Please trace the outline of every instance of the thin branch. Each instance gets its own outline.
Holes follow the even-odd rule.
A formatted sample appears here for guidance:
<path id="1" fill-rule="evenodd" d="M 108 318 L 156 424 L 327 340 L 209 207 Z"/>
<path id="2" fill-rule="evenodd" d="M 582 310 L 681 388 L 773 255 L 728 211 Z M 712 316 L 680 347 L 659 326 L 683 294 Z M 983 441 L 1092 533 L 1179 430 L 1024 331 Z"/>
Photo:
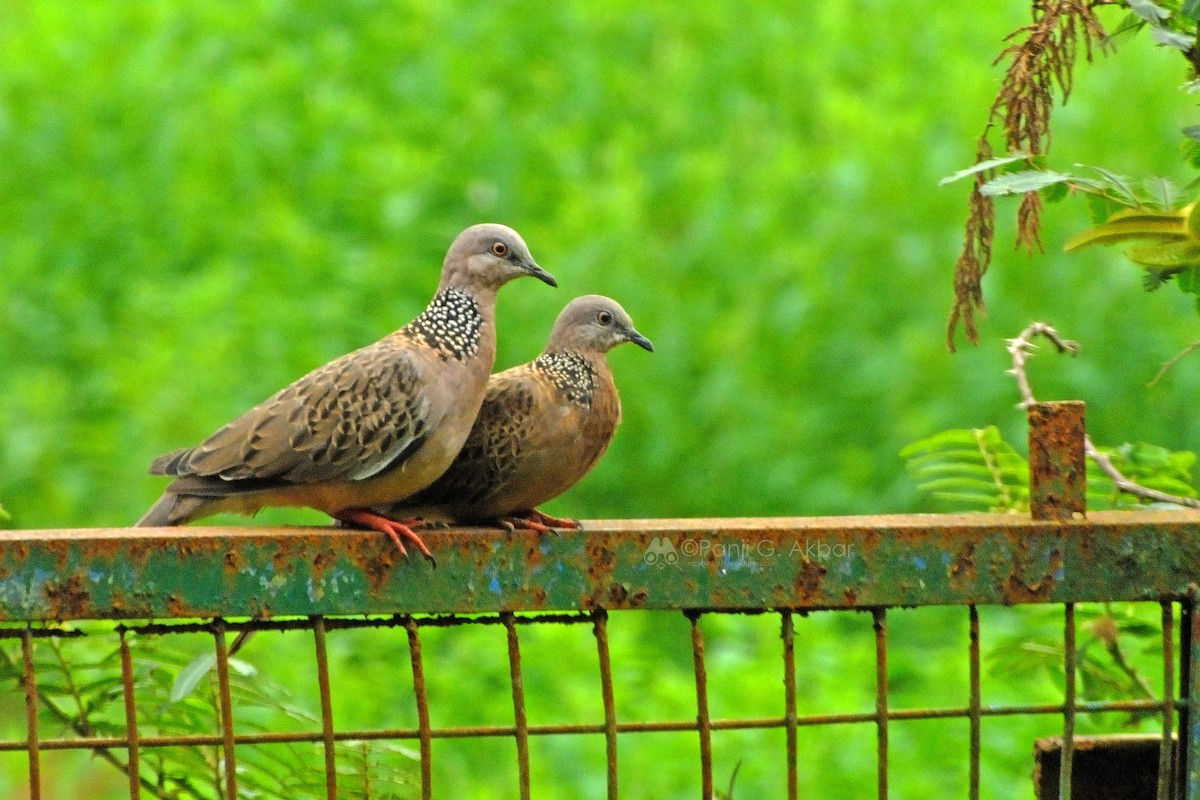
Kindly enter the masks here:
<path id="1" fill-rule="evenodd" d="M 1018 406 L 1027 409 L 1036 403 L 1026 372 L 1026 365 L 1035 347 L 1032 339 L 1041 336 L 1051 341 L 1060 353 L 1065 352 L 1075 355 L 1081 350 L 1078 343 L 1061 337 L 1055 329 L 1048 324 L 1036 322 L 1031 324 L 1015 339 L 1009 340 L 1007 349 L 1012 357 L 1013 366 L 1009 373 L 1015 377 L 1022 400 Z M 1200 509 L 1200 500 L 1173 495 L 1142 486 L 1124 476 L 1115 466 L 1109 457 L 1096 447 L 1086 433 L 1084 439 L 1086 453 L 1111 480 L 1119 491 L 1149 500 Z"/>
<path id="2" fill-rule="evenodd" d="M 1026 373 L 1026 364 L 1034 349 L 1033 339 L 1039 336 L 1046 338 L 1055 346 L 1059 353 L 1068 353 L 1076 356 L 1081 350 L 1079 343 L 1062 338 L 1054 328 L 1046 323 L 1034 322 L 1021 332 L 1019 336 L 1008 341 L 1008 351 L 1012 357 L 1013 367 L 1007 372 L 1015 377 L 1023 401 L 1017 406 L 1026 409 L 1037 403 Z"/>
<path id="3" fill-rule="evenodd" d="M 1160 370 L 1148 384 L 1151 387 L 1155 386 L 1175 364 L 1196 350 L 1200 348 L 1200 339 L 1188 345 L 1180 352 L 1164 363 Z"/>

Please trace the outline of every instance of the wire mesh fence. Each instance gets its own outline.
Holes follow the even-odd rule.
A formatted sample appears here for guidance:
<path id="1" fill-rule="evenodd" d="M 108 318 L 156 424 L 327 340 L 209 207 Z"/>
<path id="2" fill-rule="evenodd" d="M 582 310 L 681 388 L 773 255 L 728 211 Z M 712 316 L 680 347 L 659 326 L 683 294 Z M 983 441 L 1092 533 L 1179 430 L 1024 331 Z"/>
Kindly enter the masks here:
<path id="1" fill-rule="evenodd" d="M 591 775 L 590 797 L 647 797 L 662 737 L 687 737 L 688 786 L 704 800 L 731 796 L 741 768 L 784 797 L 817 796 L 844 779 L 858 797 L 872 784 L 882 799 L 901 781 L 942 771 L 962 778 L 928 789 L 973 797 L 1012 796 L 996 783 L 997 760 L 1018 761 L 1041 797 L 1086 797 L 1104 778 L 1090 757 L 1114 745 L 1104 734 L 1137 730 L 1151 737 L 1117 744 L 1140 759 L 1138 793 L 1120 796 L 1110 781 L 1103 796 L 1200 797 L 1200 624 L 1196 613 L 1200 560 L 1200 514 L 1158 511 L 1081 514 L 1078 458 L 1054 444 L 1072 436 L 1047 436 L 1032 478 L 1033 515 L 911 515 L 828 518 L 596 521 L 558 535 L 483 529 L 435 530 L 424 535 L 440 566 L 402 561 L 383 538 L 341 529 L 216 528 L 0 532 L 0 762 L 21 772 L 21 797 L 56 797 L 63 754 L 87 753 L 93 769 L 120 776 L 119 785 L 96 785 L 95 797 L 209 798 L 268 797 L 460 797 L 455 771 L 486 770 L 498 796 L 557 796 L 563 762 Z M 959 675 L 934 703 L 910 693 L 932 625 L 962 632 Z M 273 691 L 252 663 L 272 654 L 304 662 L 313 677 L 309 698 Z M 1055 681 L 1052 694 L 999 692 L 989 661 L 1007 671 L 1039 663 Z M 849 708 L 827 703 L 833 678 L 862 688 Z M 347 714 L 352 694 L 386 708 L 370 722 Z M 502 696 L 502 718 L 473 716 L 471 702 Z M 939 726 L 933 750 L 915 748 L 912 726 Z M 1032 621 L 1046 629 L 1038 640 L 1011 640 Z M 234 636 L 255 631 L 243 654 L 231 655 Z M 657 678 L 689 672 L 687 697 L 678 696 L 680 681 Z M 1015 721 L 1037 720 L 1036 752 L 1030 726 L 1013 735 Z M 303 646 L 277 647 L 283 636 L 310 640 Z M 1137 653 L 1121 648 L 1132 630 Z M 751 646 L 757 661 L 734 657 Z"/>
<path id="2" fill-rule="evenodd" d="M 720 797 L 729 776 L 714 772 L 714 737 L 725 731 L 772 730 L 784 733 L 776 753 L 755 752 L 757 761 L 776 761 L 785 797 L 798 798 L 801 781 L 823 767 L 803 758 L 798 735 L 806 729 L 833 735 L 850 725 L 873 729 L 876 794 L 887 798 L 892 775 L 932 768 L 892 756 L 889 741 L 895 725 L 926 720 L 962 720 L 968 735 L 943 747 L 946 758 L 965 764 L 967 797 L 990 796 L 981 783 L 983 729 L 998 717 L 1058 718 L 1062 734 L 1059 796 L 1070 796 L 1073 731 L 1080 715 L 1113 717 L 1110 730 L 1124 730 L 1122 719 L 1134 714 L 1157 719 L 1165 742 L 1152 775 L 1157 798 L 1188 796 L 1184 759 L 1173 759 L 1175 731 L 1187 731 L 1191 695 L 1176 680 L 1191 668 L 1186 659 L 1181 672 L 1178 655 L 1191 652 L 1196 631 L 1193 602 L 1161 601 L 1161 680 L 1154 695 L 1087 701 L 1077 696 L 1076 604 L 1061 604 L 1063 701 L 1044 703 L 985 703 L 980 611 L 974 604 L 961 609 L 961 626 L 968 632 L 965 658 L 969 687 L 961 702 L 929 707 L 903 707 L 889 691 L 888 653 L 906 643 L 889 641 L 889 618 L 904 610 L 868 608 L 874 661 L 872 708 L 808 714 L 798 701 L 797 660 L 828 642 L 804 641 L 808 617 L 791 610 L 765 612 L 778 636 L 775 674 L 755 674 L 745 679 L 773 685 L 778 713 L 761 716 L 712 713 L 709 700 L 712 651 L 706 646 L 705 623 L 740 612 L 685 610 L 695 685 L 694 714 L 672 719 L 627 719 L 619 715 L 608 630 L 638 612 L 591 611 L 566 613 L 309 618 L 232 622 L 221 620 L 105 625 L 7 627 L 0 634 L 13 645 L 5 650 L 13 674 L 19 675 L 26 708 L 24 735 L 0 740 L 0 752 L 21 753 L 26 764 L 29 797 L 43 797 L 46 754 L 75 750 L 95 754 L 96 768 L 109 768 L 126 776 L 128 797 L 450 797 L 435 781 L 439 745 L 457 740 L 502 740 L 510 743 L 511 770 L 496 769 L 498 796 L 529 797 L 554 791 L 531 781 L 531 742 L 543 737 L 589 737 L 603 745 L 603 797 L 640 796 L 638 776 L 621 773 L 621 754 L 653 746 L 653 733 L 685 733 L 695 738 L 695 785 L 702 798 Z M 432 632 L 496 627 L 503 635 L 512 721 L 499 724 L 439 724 L 425 675 L 439 666 L 429 661 L 422 643 Z M 240 724 L 244 702 L 253 713 L 255 702 L 237 688 L 227 644 L 235 632 L 299 632 L 311 641 L 310 658 L 317 677 L 317 709 L 292 730 L 261 730 Z M 367 628 L 405 642 L 408 663 L 387 665 L 415 700 L 416 724 L 400 727 L 357 727 L 339 724 L 333 715 L 337 699 L 327 656 L 328 639 Z M 578 722 L 531 722 L 528 716 L 521 641 L 533 627 L 566 625 L 586 630 L 593 643 L 598 668 L 586 690 L 594 696 L 595 719 Z M 188 636 L 208 638 L 211 663 L 197 662 L 213 672 L 215 718 L 212 731 L 164 734 L 139 723 L 159 712 L 137 676 L 141 650 L 152 660 L 160 657 L 147 642 Z M 67 658 L 54 646 L 68 639 L 94 639 L 116 647 L 116 680 L 104 690 L 122 717 L 101 725 L 84 709 L 92 690 L 63 686 Z M 371 770 L 355 770 L 352 763 L 369 757 L 376 742 L 398 745 L 411 768 L 364 783 Z M 258 767 L 243 763 L 251 751 L 310 744 L 311 769 Z M 157 753 L 190 750 L 208 769 L 171 773 Z M 581 677 L 563 666 L 562 680 L 579 681 Z M 207 784 L 196 784 L 197 774 L 212 776 Z"/>

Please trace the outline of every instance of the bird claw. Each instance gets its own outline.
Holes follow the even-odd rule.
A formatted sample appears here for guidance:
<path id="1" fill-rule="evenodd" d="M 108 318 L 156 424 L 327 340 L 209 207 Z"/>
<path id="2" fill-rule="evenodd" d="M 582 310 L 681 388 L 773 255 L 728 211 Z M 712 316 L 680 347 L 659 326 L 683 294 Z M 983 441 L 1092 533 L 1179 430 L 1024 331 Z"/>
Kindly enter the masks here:
<path id="1" fill-rule="evenodd" d="M 526 516 L 526 518 L 551 529 L 576 529 L 580 528 L 580 523 L 576 520 L 565 518 L 554 517 L 546 514 L 536 509 L 532 509 Z"/>
<path id="2" fill-rule="evenodd" d="M 402 539 L 407 539 L 436 569 L 437 561 L 421 538 L 413 531 L 413 527 L 423 527 L 422 521 L 416 518 L 402 521 L 393 520 L 370 511 L 362 509 L 351 509 L 340 512 L 335 518 L 340 521 L 352 523 L 385 533 L 389 537 L 406 560 L 411 560 Z"/>
<path id="3" fill-rule="evenodd" d="M 540 533 L 552 533 L 559 536 L 559 529 L 574 529 L 579 528 L 579 523 L 574 520 L 553 517 L 534 509 L 520 516 L 509 516 L 498 519 L 500 525 L 510 532 L 515 532 L 518 528 L 536 531 Z"/>
<path id="4" fill-rule="evenodd" d="M 514 533 L 519 529 L 532 530 L 542 534 L 551 533 L 557 534 L 558 532 L 549 527 L 531 519 L 516 516 L 497 519 L 498 524 L 510 533 Z"/>

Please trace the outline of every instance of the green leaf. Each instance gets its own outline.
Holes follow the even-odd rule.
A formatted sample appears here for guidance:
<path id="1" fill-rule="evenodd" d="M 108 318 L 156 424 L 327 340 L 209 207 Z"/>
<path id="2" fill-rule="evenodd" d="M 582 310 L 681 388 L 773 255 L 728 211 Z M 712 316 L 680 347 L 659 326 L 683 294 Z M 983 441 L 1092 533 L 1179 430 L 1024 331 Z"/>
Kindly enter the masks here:
<path id="1" fill-rule="evenodd" d="M 3 506 L 4 505 L 0 505 L 0 521 L 7 521 L 11 520 L 11 516 Z"/>
<path id="2" fill-rule="evenodd" d="M 1196 21 L 1200 21 L 1200 0 L 1184 0 L 1178 12 L 1180 16 Z"/>
<path id="3" fill-rule="evenodd" d="M 1196 268 L 1200 265 L 1200 252 L 1196 252 L 1190 267 L 1179 272 L 1176 278 L 1177 284 L 1182 292 L 1195 294 L 1200 294 L 1200 269 Z M 1196 249 L 1200 251 L 1200 246 Z"/>
<path id="4" fill-rule="evenodd" d="M 1115 194 L 1118 200 L 1136 208 L 1142 204 L 1134 189 L 1130 179 L 1105 168 L 1085 165 L 1076 165 L 1082 166 L 1096 173 L 1101 177 L 1103 184 Z"/>
<path id="5" fill-rule="evenodd" d="M 1030 157 L 1028 153 L 1018 153 L 1007 156 L 994 158 L 979 162 L 972 166 L 954 173 L 940 180 L 938 185 L 943 186 L 969 176 L 1019 161 L 1028 161 Z"/>
<path id="6" fill-rule="evenodd" d="M 1128 249 L 1125 253 L 1129 259 L 1142 266 L 1170 271 L 1171 273 L 1185 272 L 1190 268 L 1200 265 L 1200 242 L 1192 241 L 1170 242 Z M 1183 290 L 1190 292 L 1195 290 L 1188 288 Z"/>
<path id="7" fill-rule="evenodd" d="M 212 653 L 203 653 L 195 658 L 178 674 L 170 692 L 169 703 L 174 704 L 187 697 L 194 691 L 201 680 L 216 666 L 216 656 Z"/>
<path id="8" fill-rule="evenodd" d="M 1179 210 L 1161 211 L 1141 208 L 1124 210 L 1112 215 L 1108 220 L 1073 237 L 1063 247 L 1068 252 L 1082 247 L 1100 244 L 1106 245 L 1141 239 L 1164 241 L 1183 241 L 1188 239 L 1187 220 L 1191 207 Z"/>
<path id="9" fill-rule="evenodd" d="M 909 445 L 902 450 L 907 469 L 917 481 L 920 491 L 927 493 L 954 510 L 1013 510 L 1027 507 L 1028 468 L 1025 460 L 1003 440 L 995 426 L 972 430 L 956 429 L 941 432 Z"/>
<path id="10" fill-rule="evenodd" d="M 1051 171 L 1026 170 L 1001 175 L 985 183 L 980 189 L 981 193 L 987 196 L 999 196 L 1015 194 L 1022 194 L 1032 191 L 1037 191 L 1058 183 L 1063 183 L 1073 180 L 1074 176 L 1069 174 Z"/>
<path id="11" fill-rule="evenodd" d="M 1154 3 L 1149 0 L 1128 0 L 1128 5 L 1131 11 L 1141 19 L 1152 24 L 1157 24 L 1169 18 L 1170 12 Z"/>
<path id="12" fill-rule="evenodd" d="M 1156 205 L 1163 209 L 1171 209 L 1178 205 L 1182 194 L 1180 188 L 1168 178 L 1155 176 L 1143 180 L 1143 186 L 1147 195 L 1153 199 Z"/>
<path id="13" fill-rule="evenodd" d="M 974 450 L 976 440 L 972 431 L 965 429 L 950 429 L 939 432 L 920 440 L 913 442 L 901 449 L 899 455 L 903 458 L 907 459 L 918 453 L 941 450 L 955 444 L 968 446 Z"/>
<path id="14" fill-rule="evenodd" d="M 1115 213 L 1126 207 L 1106 195 L 1097 193 L 1091 193 L 1086 196 L 1086 200 L 1090 219 L 1093 224 L 1101 224 Z"/>
<path id="15" fill-rule="evenodd" d="M 1121 20 L 1109 33 L 1106 39 L 1106 44 L 1114 44 L 1119 39 L 1128 38 L 1142 29 L 1146 24 L 1144 20 L 1132 13 L 1126 13 Z"/>
<path id="16" fill-rule="evenodd" d="M 1174 274 L 1172 270 L 1153 268 L 1146 268 L 1142 281 L 1143 289 L 1148 292 L 1152 292 L 1158 290 L 1162 285 L 1170 280 Z"/>
<path id="17" fill-rule="evenodd" d="M 1059 202 L 1069 196 L 1070 192 L 1068 185 L 1064 182 L 1059 182 L 1046 187 L 1042 191 L 1042 195 L 1045 200 L 1050 203 L 1054 203 Z"/>
<path id="18" fill-rule="evenodd" d="M 1196 40 L 1195 36 L 1179 33 L 1160 27 L 1151 27 L 1151 35 L 1155 42 L 1160 45 L 1174 48 L 1186 52 L 1190 51 L 1195 44 Z"/>

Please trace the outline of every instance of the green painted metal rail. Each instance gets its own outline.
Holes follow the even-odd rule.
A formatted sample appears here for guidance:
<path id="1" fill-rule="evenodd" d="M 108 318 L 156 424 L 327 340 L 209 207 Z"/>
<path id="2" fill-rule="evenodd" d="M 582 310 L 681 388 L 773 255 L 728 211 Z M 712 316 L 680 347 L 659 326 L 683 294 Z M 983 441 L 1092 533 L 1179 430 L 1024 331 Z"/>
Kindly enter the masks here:
<path id="1" fill-rule="evenodd" d="M 117 740 L 37 739 L 36 713 L 30 710 L 29 738 L 0 744 L 29 752 L 31 792 L 37 795 L 39 753 L 57 748 L 126 747 L 134 765 L 139 747 L 223 744 L 227 776 L 233 774 L 235 746 L 282 740 L 323 742 L 328 761 L 337 741 L 380 737 L 419 740 L 422 754 L 422 797 L 433 797 L 429 743 L 443 737 L 512 736 L 518 744 L 522 798 L 530 796 L 527 737 L 551 733 L 606 733 L 609 797 L 617 797 L 616 734 L 647 730 L 696 730 L 701 740 L 702 794 L 712 796 L 711 732 L 723 728 L 783 727 L 788 733 L 789 797 L 796 797 L 797 726 L 872 722 L 878 731 L 878 797 L 888 796 L 888 725 L 904 718 L 965 718 L 971 726 L 971 797 L 979 797 L 980 721 L 991 714 L 1062 714 L 1068 743 L 1079 712 L 1123 709 L 1162 712 L 1165 742 L 1178 729 L 1182 757 L 1178 772 L 1165 754 L 1157 771 L 1160 796 L 1177 780 L 1187 797 L 1200 800 L 1200 614 L 1196 614 L 1200 569 L 1200 511 L 1102 512 L 1056 520 L 1037 520 L 1015 515 L 911 515 L 805 518 L 585 521 L 580 529 L 554 534 L 488 529 L 436 529 L 423 534 L 440 564 L 406 560 L 380 534 L 336 528 L 230 528 L 100 529 L 0 532 L 0 621 L 12 624 L 91 619 L 154 620 L 130 629 L 150 635 L 201 628 L 215 635 L 218 667 L 226 663 L 225 632 L 265 624 L 225 622 L 226 617 L 285 618 L 266 627 L 312 628 L 321 658 L 325 626 L 401 625 L 408 633 L 418 708 L 426 708 L 418 629 L 441 624 L 503 624 L 507 629 L 516 713 L 524 710 L 515 612 L 541 612 L 524 621 L 576 621 L 594 626 L 602 664 L 607 665 L 606 612 L 625 609 L 683 609 L 691 621 L 697 680 L 697 719 L 644 724 L 616 720 L 609 666 L 602 667 L 606 722 L 586 725 L 523 725 L 473 728 L 435 729 L 425 717 L 417 730 L 335 731 L 323 692 L 322 732 L 248 736 L 224 729 L 220 737 L 138 738 L 135 729 Z M 1063 705 L 993 708 L 981 705 L 977 606 L 1056 602 L 1065 608 L 1066 673 L 1075 675 L 1074 608 L 1078 602 L 1157 601 L 1163 608 L 1163 659 L 1168 666 L 1160 698 L 1097 704 L 1080 703 L 1069 681 Z M 714 720 L 707 717 L 704 647 L 697 621 L 704 612 L 769 610 L 782 615 L 787 707 L 783 718 Z M 878 662 L 875 713 L 803 717 L 796 714 L 792 614 L 822 608 L 870 610 L 874 616 Z M 935 605 L 968 606 L 971 625 L 971 700 L 963 708 L 893 709 L 888 705 L 886 609 Z M 21 636 L 30 680 L 34 636 L 55 635 L 52 628 L 0 627 L 0 636 Z M 1179 603 L 1179 650 L 1175 650 L 1172 606 Z M 216 621 L 170 625 L 169 620 L 197 618 Z M 1072 745 L 1061 753 L 1069 776 Z M 484 614 L 479 618 L 427 616 L 439 614 Z M 337 797 L 336 780 L 331 776 L 327 796 Z M 130 768 L 133 798 L 139 774 Z M 134 697 L 128 674 L 124 696 Z M 1059 796 L 1071 792 L 1064 777 Z"/>
<path id="2" fill-rule="evenodd" d="M 0 532 L 0 620 L 134 619 L 225 616 L 528 611 L 650 608 L 789 609 L 1181 599 L 1193 596 L 1200 581 L 1200 511 L 1098 512 L 1086 520 L 1038 521 L 1012 515 L 925 515 L 797 518 L 588 521 L 580 529 L 553 535 L 485 529 L 437 530 L 423 534 L 439 560 L 436 569 L 423 560 L 403 560 L 384 537 L 360 531 L 328 528 L 263 528 L 105 529 Z"/>

